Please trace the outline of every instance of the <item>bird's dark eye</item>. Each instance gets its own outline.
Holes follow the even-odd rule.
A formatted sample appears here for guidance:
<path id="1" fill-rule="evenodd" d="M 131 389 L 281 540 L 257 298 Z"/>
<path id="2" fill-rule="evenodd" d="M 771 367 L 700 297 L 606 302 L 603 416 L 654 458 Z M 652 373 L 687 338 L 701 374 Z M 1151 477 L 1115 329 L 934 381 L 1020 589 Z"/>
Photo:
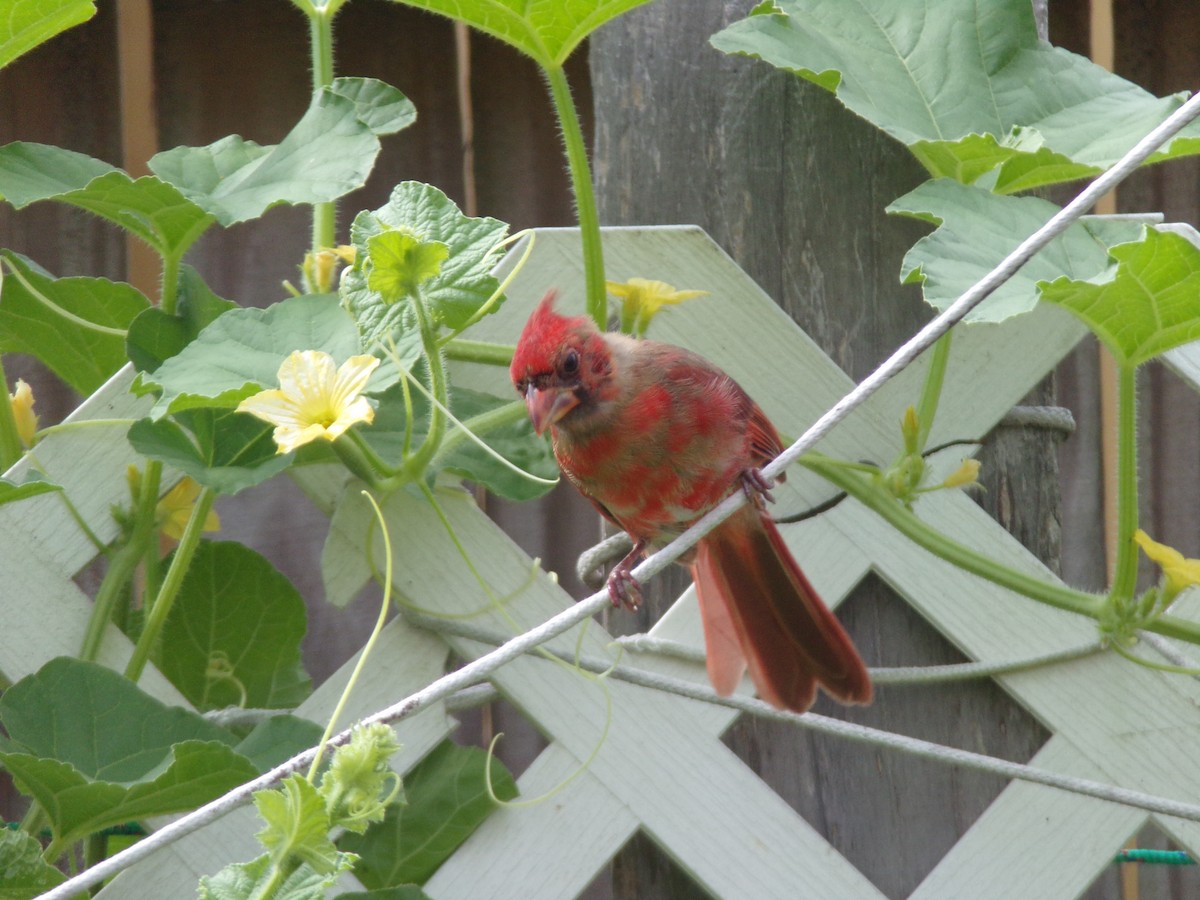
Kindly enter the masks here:
<path id="1" fill-rule="evenodd" d="M 576 374 L 579 369 L 579 353 L 572 348 L 565 355 L 562 362 L 562 372 L 568 376 Z"/>

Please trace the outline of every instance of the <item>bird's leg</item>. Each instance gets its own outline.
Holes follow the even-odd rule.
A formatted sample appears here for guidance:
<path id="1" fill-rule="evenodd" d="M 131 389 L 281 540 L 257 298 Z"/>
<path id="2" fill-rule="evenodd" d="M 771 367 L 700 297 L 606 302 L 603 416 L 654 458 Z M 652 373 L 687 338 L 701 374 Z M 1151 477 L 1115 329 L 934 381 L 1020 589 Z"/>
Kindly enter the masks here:
<path id="1" fill-rule="evenodd" d="M 648 542 L 642 538 L 634 541 L 633 549 L 614 567 L 607 581 L 608 592 L 613 605 L 634 611 L 641 607 L 642 598 L 640 586 L 631 571 L 638 558 L 643 554 Z"/>
<path id="2" fill-rule="evenodd" d="M 746 468 L 741 474 L 742 487 L 750 502 L 759 509 L 765 509 L 764 501 L 775 502 L 771 490 L 776 482 L 772 479 L 767 478 L 759 468 Z"/>

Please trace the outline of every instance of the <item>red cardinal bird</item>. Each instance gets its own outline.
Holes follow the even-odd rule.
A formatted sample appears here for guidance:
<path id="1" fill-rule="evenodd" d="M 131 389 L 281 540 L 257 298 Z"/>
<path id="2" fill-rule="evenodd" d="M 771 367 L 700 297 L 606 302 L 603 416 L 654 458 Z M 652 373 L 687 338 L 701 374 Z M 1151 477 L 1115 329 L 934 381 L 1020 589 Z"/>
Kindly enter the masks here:
<path id="1" fill-rule="evenodd" d="M 791 556 L 762 501 L 767 485 L 759 469 L 784 449 L 775 428 L 764 413 L 731 377 L 695 353 L 667 344 L 599 331 L 588 317 L 565 317 L 554 310 L 555 291 L 549 292 L 532 314 L 518 342 L 510 372 L 539 436 L 549 426 L 556 458 L 564 474 L 606 517 L 631 535 L 635 548 L 614 570 L 607 583 L 614 602 L 637 606 L 639 590 L 629 571 L 648 547 L 667 543 L 735 490 L 745 489 L 754 502 L 743 506 L 699 542 L 682 561 L 691 566 L 704 626 L 709 678 L 718 694 L 728 695 L 735 689 L 747 667 L 761 697 L 777 707 L 804 712 L 814 701 L 817 683 L 843 703 L 868 704 L 873 689 L 864 665 L 840 623 L 825 606 Z"/>

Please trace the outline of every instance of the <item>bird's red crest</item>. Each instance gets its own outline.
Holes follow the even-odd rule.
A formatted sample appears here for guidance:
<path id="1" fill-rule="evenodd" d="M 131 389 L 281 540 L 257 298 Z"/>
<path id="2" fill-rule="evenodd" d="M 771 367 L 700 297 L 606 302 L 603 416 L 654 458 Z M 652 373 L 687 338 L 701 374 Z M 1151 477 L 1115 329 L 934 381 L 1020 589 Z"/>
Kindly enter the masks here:
<path id="1" fill-rule="evenodd" d="M 549 371 L 553 365 L 553 358 L 557 349 L 565 344 L 573 331 L 586 319 L 561 315 L 554 308 L 558 291 L 552 289 L 543 297 L 525 325 L 517 344 L 509 374 L 515 384 L 533 374 Z"/>

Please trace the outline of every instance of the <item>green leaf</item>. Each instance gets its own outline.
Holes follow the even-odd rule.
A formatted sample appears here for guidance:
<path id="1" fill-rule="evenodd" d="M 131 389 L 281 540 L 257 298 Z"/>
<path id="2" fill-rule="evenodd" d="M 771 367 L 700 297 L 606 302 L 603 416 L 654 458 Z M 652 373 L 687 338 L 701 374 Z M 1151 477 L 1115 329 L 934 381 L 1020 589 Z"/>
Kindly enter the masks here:
<path id="1" fill-rule="evenodd" d="M 169 418 L 139 420 L 129 430 L 128 437 L 133 448 L 143 455 L 167 463 L 195 479 L 199 483 L 220 493 L 231 495 L 267 480 L 285 469 L 293 461 L 291 456 L 278 454 L 271 426 L 249 415 L 226 409 L 194 409 L 182 411 Z"/>
<path id="2" fill-rule="evenodd" d="M 939 310 L 945 308 L 1058 211 L 1056 205 L 1034 197 L 1001 197 L 981 189 L 945 179 L 925 183 L 887 207 L 889 212 L 939 224 L 936 231 L 920 240 L 905 256 L 901 274 L 905 283 L 921 283 L 926 301 Z M 1107 269 L 1109 245 L 1135 239 L 1143 226 L 1134 222 L 1093 218 L 1076 222 L 967 316 L 967 322 L 996 322 L 1032 310 L 1039 296 L 1037 282 L 1065 273 L 1076 279 L 1088 279 Z"/>
<path id="3" fill-rule="evenodd" d="M 63 31 L 88 20 L 96 13 L 94 0 L 10 0 L 0 19 L 0 69 L 20 56 Z"/>
<path id="4" fill-rule="evenodd" d="M 162 256 L 179 259 L 213 222 L 213 217 L 185 197 L 172 185 L 148 175 L 134 180 L 124 172 L 98 160 L 54 146 L 17 142 L 0 148 L 0 192 L 17 208 L 42 200 L 57 200 L 98 215 L 137 236 Z"/>
<path id="5" fill-rule="evenodd" d="M 0 505 L 19 501 L 43 494 L 63 490 L 60 485 L 38 478 L 34 478 L 21 484 L 15 484 L 7 480 L 0 478 Z"/>
<path id="6" fill-rule="evenodd" d="M 357 321 L 366 346 L 412 330 L 406 304 L 391 303 L 368 285 L 368 276 L 375 264 L 371 254 L 374 239 L 388 231 L 402 233 L 423 242 L 440 242 L 449 249 L 439 271 L 421 282 L 421 295 L 437 323 L 456 329 L 464 326 L 498 289 L 499 281 L 490 273 L 499 260 L 500 243 L 507 233 L 507 225 L 495 219 L 465 217 L 450 199 L 437 188 L 418 182 L 403 182 L 394 189 L 388 203 L 376 211 L 360 213 L 352 224 L 351 237 L 357 251 L 355 266 L 343 275 L 341 295 Z M 386 242 L 379 247 L 396 252 Z"/>
<path id="7" fill-rule="evenodd" d="M 1112 163 L 1184 102 L 1182 94 L 1159 99 L 1082 57 L 1039 41 L 1031 6 L 1023 0 L 1002 0 L 981 5 L 973 0 L 946 0 L 933 15 L 924 0 L 857 0 L 834 4 L 813 0 L 778 0 L 779 13 L 764 7 L 714 36 L 710 42 L 721 51 L 760 58 L 830 90 L 850 109 L 908 146 L 933 175 L 971 181 L 997 166 L 996 191 L 1011 192 L 1093 174 Z M 1200 128 L 1192 126 L 1153 159 L 1200 153 Z"/>
<path id="8" fill-rule="evenodd" d="M 264 854 L 251 862 L 234 864 L 228 866 L 215 876 L 203 876 L 199 885 L 199 897 L 203 900 L 248 900 L 262 896 L 272 876 L 273 871 L 269 854 Z M 335 885 L 341 873 L 352 868 L 352 859 L 341 858 L 338 870 L 327 875 L 320 875 L 307 866 L 301 865 L 269 894 L 271 900 L 325 900 L 328 889 Z"/>
<path id="9" fill-rule="evenodd" d="M 532 58 L 543 68 L 562 65 L 572 52 L 590 33 L 621 14 L 642 4 L 648 0 L 589 0 L 585 2 L 563 2 L 559 0 L 439 0 L 400 0 L 405 4 L 458 19 L 481 31 L 509 44 Z"/>
<path id="10" fill-rule="evenodd" d="M 311 693 L 311 681 L 302 667 L 300 646 L 306 630 L 305 604 L 297 590 L 267 559 L 241 543 L 201 540 L 162 633 L 161 671 L 198 709 L 207 710 L 233 706 L 256 708 L 294 708 Z"/>
<path id="11" fill-rule="evenodd" d="M 410 884 L 369 891 L 356 891 L 339 894 L 334 900 L 430 900 L 427 894 L 417 885 Z"/>
<path id="12" fill-rule="evenodd" d="M 234 408 L 243 399 L 269 387 L 277 387 L 279 366 L 292 351 L 312 349 L 325 350 L 340 361 L 360 352 L 358 335 L 354 322 L 332 295 L 301 295 L 264 308 L 239 308 L 230 310 L 213 321 L 184 350 L 164 362 L 152 375 L 143 376 L 144 388 L 161 388 L 162 395 L 151 412 L 156 419 L 167 413 L 198 407 Z"/>
<path id="13" fill-rule="evenodd" d="M 0 699 L 0 720 L 9 736 L 0 753 L 0 762 L 13 776 L 19 788 L 42 804 L 58 842 L 71 842 L 96 830 L 129 821 L 194 808 L 256 776 L 254 767 L 230 747 L 233 737 L 193 712 L 167 706 L 143 693 L 132 682 L 100 665 L 59 657 L 11 687 Z"/>
<path id="14" fill-rule="evenodd" d="M 391 135 L 415 123 L 417 113 L 414 104 L 397 89 L 377 79 L 361 77 L 341 77 L 335 79 L 329 90 L 354 102 L 358 119 L 377 136 Z"/>
<path id="15" fill-rule="evenodd" d="M 433 750 L 405 779 L 408 804 L 402 807 L 391 806 L 384 822 L 370 829 L 365 835 L 345 834 L 339 843 L 342 848 L 361 855 L 354 873 L 366 887 L 374 889 L 424 882 L 490 814 L 494 805 L 486 790 L 485 773 L 486 753 L 478 748 L 460 747 L 447 740 Z M 491 764 L 494 793 L 503 801 L 517 796 L 515 781 L 499 762 L 493 759 Z"/>
<path id="16" fill-rule="evenodd" d="M 73 191 L 84 189 L 94 178 L 119 171 L 109 164 L 81 153 L 50 145 L 25 142 L 13 142 L 0 148 L 0 196 L 16 208 L 20 209 L 34 202 L 54 198 Z"/>
<path id="17" fill-rule="evenodd" d="M 236 750 L 252 762 L 260 773 L 265 773 L 301 752 L 318 744 L 323 734 L 323 727 L 313 721 L 288 714 L 281 714 L 272 716 L 258 723 L 242 742 L 237 745 Z"/>
<path id="18" fill-rule="evenodd" d="M 1200 251 L 1196 242 L 1200 237 L 1190 229 L 1192 240 L 1180 233 L 1148 228 L 1142 240 L 1113 246 L 1110 251 L 1114 264 L 1099 275 L 1085 280 L 1065 276 L 1040 284 L 1043 299 L 1066 308 L 1082 320 L 1125 366 L 1136 366 L 1178 346 L 1200 339 Z"/>
<path id="19" fill-rule="evenodd" d="M 323 797 L 314 786 L 298 773 L 286 777 L 278 789 L 258 791 L 253 796 L 259 814 L 267 826 L 255 835 L 278 865 L 294 857 L 311 866 L 318 874 L 327 875 L 338 871 L 341 856 L 329 836 L 331 825 Z"/>
<path id="20" fill-rule="evenodd" d="M 376 235 L 368 239 L 367 285 L 370 290 L 379 294 L 386 303 L 394 303 L 416 293 L 421 283 L 439 274 L 442 262 L 449 256 L 449 246 L 439 241 L 425 241 L 402 231 L 391 230 Z"/>
<path id="21" fill-rule="evenodd" d="M 33 266 L 30 261 L 10 251 L 0 251 L 7 272 L 0 295 L 0 352 L 20 352 L 36 356 L 77 392 L 85 396 L 95 391 L 125 363 L 125 333 L 135 317 L 149 306 L 149 301 L 130 285 L 92 277 L 54 278 Z"/>
<path id="22" fill-rule="evenodd" d="M 178 315 L 172 315 L 155 306 L 140 313 L 130 325 L 126 341 L 127 356 L 141 372 L 154 372 L 163 361 L 180 352 L 223 312 L 237 308 L 237 304 L 219 297 L 212 291 L 193 267 L 184 264 L 181 269 L 178 287 Z"/>
<path id="23" fill-rule="evenodd" d="M 63 873 L 42 859 L 42 848 L 39 842 L 27 833 L 0 827 L 0 900 L 29 900 L 51 889 L 65 880 Z"/>
<path id="24" fill-rule="evenodd" d="M 371 126 L 361 121 L 359 101 L 325 88 L 317 93 L 304 116 L 278 146 L 265 147 L 233 135 L 201 148 L 180 147 L 157 154 L 148 162 L 152 171 L 171 184 L 226 226 L 257 217 L 274 205 L 329 202 L 363 185 L 381 146 Z M 375 108 L 364 105 L 361 113 L 374 123 L 377 118 L 395 119 L 395 114 L 385 112 L 381 118 Z M 347 87 L 349 93 L 356 96 L 367 89 Z M 369 94 L 379 96 L 382 92 L 374 88 Z"/>
<path id="25" fill-rule="evenodd" d="M 527 414 L 519 402 L 467 389 L 455 389 L 451 395 L 451 412 L 462 422 L 499 419 L 499 426 L 486 428 L 479 436 L 493 451 L 522 470 L 544 479 L 556 479 L 558 470 L 547 441 L 535 436 Z M 515 500 L 528 500 L 546 493 L 552 486 L 531 480 L 514 471 L 472 441 L 455 436 L 456 427 L 452 426 L 447 438 L 455 442 L 450 449 L 439 454 L 431 464 L 434 471 L 448 471 L 482 485 L 498 495 Z M 379 397 L 379 404 L 372 427 L 362 432 L 364 438 L 384 460 L 399 463 L 402 452 L 407 422 L 402 390 L 398 384 Z M 414 391 L 412 397 L 414 420 L 411 447 L 418 447 L 428 434 L 429 406 L 424 397 Z"/>

